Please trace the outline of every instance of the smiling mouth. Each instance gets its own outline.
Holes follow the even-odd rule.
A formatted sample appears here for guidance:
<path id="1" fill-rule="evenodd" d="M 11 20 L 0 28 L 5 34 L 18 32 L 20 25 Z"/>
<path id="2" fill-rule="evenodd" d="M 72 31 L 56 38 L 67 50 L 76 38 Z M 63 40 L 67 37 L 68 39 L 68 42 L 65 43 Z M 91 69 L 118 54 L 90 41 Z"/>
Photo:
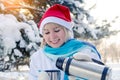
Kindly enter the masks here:
<path id="1" fill-rule="evenodd" d="M 57 44 L 60 40 L 61 39 L 58 39 L 50 42 L 53 44 Z"/>

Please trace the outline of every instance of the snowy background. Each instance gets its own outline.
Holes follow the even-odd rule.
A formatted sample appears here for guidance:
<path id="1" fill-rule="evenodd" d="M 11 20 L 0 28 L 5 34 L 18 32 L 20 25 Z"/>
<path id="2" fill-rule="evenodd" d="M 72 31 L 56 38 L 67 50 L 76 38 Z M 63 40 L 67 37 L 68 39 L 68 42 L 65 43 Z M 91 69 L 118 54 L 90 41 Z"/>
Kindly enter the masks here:
<path id="1" fill-rule="evenodd" d="M 28 57 L 34 53 L 39 47 L 41 40 L 38 29 L 36 23 L 32 20 L 27 20 L 25 15 L 24 15 L 20 13 L 19 16 L 22 17 L 23 21 L 21 21 L 21 22 L 16 19 L 16 17 L 11 14 L 0 14 L 0 58 L 0 80 L 27 80 L 28 78 L 29 66 L 28 62 L 29 58 L 26 57 Z M 95 29 L 95 26 L 109 27 L 109 31 L 119 31 L 120 29 L 119 24 L 120 26 L 120 11 L 118 10 L 119 2 L 120 1 L 108 0 L 94 0 L 88 1 L 90 0 L 83 0 L 87 3 L 83 4 L 78 4 L 80 3 L 76 0 L 77 1 L 72 0 L 60 0 L 61 2 L 62 3 L 62 1 L 66 1 L 67 2 L 62 4 L 66 4 L 68 4 L 68 5 L 74 14 L 77 14 L 78 21 L 73 17 L 74 23 L 75 21 L 75 26 L 79 26 L 73 29 L 81 34 L 89 35 L 86 37 L 90 38 L 91 37 L 96 40 L 97 39 L 101 39 L 101 35 L 109 35 L 110 33 L 105 32 L 101 32 L 105 30 L 107 31 L 108 29 L 106 28 L 102 30 Z M 101 50 L 101 53 L 112 53 L 115 54 L 118 52 L 115 52 L 112 48 L 112 50 L 113 51 L 107 50 L 107 46 L 109 46 L 115 42 L 116 42 L 117 46 L 113 48 L 119 48 L 120 40 L 120 34 L 118 35 L 107 38 L 103 38 L 102 40 L 106 42 L 100 42 L 100 48 L 103 48 Z M 113 74 L 112 76 L 113 80 L 120 80 L 120 65 L 119 61 L 120 57 L 118 56 L 112 59 L 118 60 L 114 62 L 110 59 L 109 54 L 107 54 L 107 57 L 105 56 L 109 60 L 106 60 L 106 65 L 107 65 L 113 69 Z M 89 15 L 89 8 L 93 6 L 95 3 L 96 5 L 90 12 L 91 15 Z M 1 4 L 0 3 L 0 8 L 3 9 L 5 9 L 5 7 Z M 114 4 L 112 3 L 116 4 L 114 6 L 110 6 Z M 110 26 L 106 24 L 110 23 Z M 22 66 L 17 66 L 17 65 L 21 65 Z M 92 23 L 97 22 L 94 24 Z M 4 1 L 2 0 L 0 0 L 0 1 Z M 102 52 L 102 51 L 106 51 L 104 52 Z M 84 10 L 83 8 L 84 6 Z M 94 20 L 93 18 L 94 16 Z"/>
<path id="2" fill-rule="evenodd" d="M 12 56 L 13 62 L 11 63 L 14 63 L 14 59 L 16 59 L 17 60 L 14 55 L 16 55 L 20 57 L 24 56 L 24 54 L 20 52 L 17 48 L 14 48 L 18 45 L 14 44 L 18 41 L 20 42 L 19 46 L 24 48 L 29 51 L 30 50 L 32 49 L 33 51 L 32 50 L 30 54 L 31 56 L 33 52 L 39 48 L 39 46 L 35 43 L 39 43 L 41 39 L 40 39 L 39 35 L 39 31 L 38 31 L 37 27 L 33 21 L 23 22 L 18 22 L 14 16 L 9 14 L 10 15 L 5 15 L 1 14 L 0 17 L 0 35 L 2 36 L 1 39 L 3 42 L 0 44 L 4 46 L 4 50 L 3 50 L 5 54 L 0 54 L 3 55 L 4 55 L 4 60 L 7 61 L 8 59 L 8 62 L 10 58 L 9 58 L 7 53 L 11 53 L 11 51 L 12 49 L 14 54 Z M 0 80 L 26 80 L 28 79 L 29 71 L 29 66 L 27 65 L 23 65 L 25 66 L 20 66 L 19 65 L 18 70 L 17 72 L 14 66 L 12 69 L 11 69 L 7 71 L 7 70 L 4 72 L 0 72 Z M 116 63 L 112 63 L 109 62 L 105 64 L 107 65 L 113 69 L 113 71 L 112 76 L 113 80 L 119 80 L 120 78 L 120 64 Z M 27 44 L 26 43 L 21 35 L 22 35 L 20 31 L 22 29 L 24 29 L 25 32 L 27 37 L 28 37 L 28 40 L 26 40 L 32 42 Z M 31 25 L 34 26 L 35 27 L 30 27 L 32 26 Z M 6 66 L 7 65 L 3 66 L 6 67 Z M 32 24 L 30 25 L 28 24 Z M 12 68 L 12 65 L 11 66 Z"/>
<path id="3" fill-rule="evenodd" d="M 40 39 L 38 29 L 36 23 L 34 21 L 20 22 L 16 19 L 16 17 L 10 14 L 5 14 L 7 15 L 1 14 L 0 15 L 0 45 L 1 43 L 0 48 L 0 72 L 1 70 L 0 75 L 0 80 L 27 80 L 29 67 L 28 65 L 29 65 L 27 61 L 24 61 L 25 57 L 27 57 L 31 55 L 37 50 L 38 50 L 40 43 L 41 40 Z M 21 65 L 24 65 L 24 67 L 22 66 L 20 66 L 16 68 L 17 64 L 20 65 L 21 62 Z"/>

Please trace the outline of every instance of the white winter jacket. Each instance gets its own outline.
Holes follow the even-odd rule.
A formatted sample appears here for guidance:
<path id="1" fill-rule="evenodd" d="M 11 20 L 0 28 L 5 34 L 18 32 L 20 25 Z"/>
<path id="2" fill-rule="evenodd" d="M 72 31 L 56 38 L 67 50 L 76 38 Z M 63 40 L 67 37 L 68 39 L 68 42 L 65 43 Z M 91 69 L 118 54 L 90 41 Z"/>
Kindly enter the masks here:
<path id="1" fill-rule="evenodd" d="M 32 55 L 30 59 L 30 69 L 29 80 L 38 80 L 38 78 L 40 71 L 45 70 L 58 70 L 55 65 L 56 64 L 43 53 L 42 49 L 39 50 Z M 61 80 L 63 80 L 63 76 L 64 72 L 62 70 L 61 72 Z"/>

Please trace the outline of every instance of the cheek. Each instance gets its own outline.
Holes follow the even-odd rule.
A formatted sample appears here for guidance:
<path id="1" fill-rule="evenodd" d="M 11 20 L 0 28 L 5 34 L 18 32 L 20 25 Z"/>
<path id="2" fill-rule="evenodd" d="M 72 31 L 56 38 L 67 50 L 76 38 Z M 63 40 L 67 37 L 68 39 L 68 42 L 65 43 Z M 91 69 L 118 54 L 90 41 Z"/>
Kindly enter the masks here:
<path id="1" fill-rule="evenodd" d="M 65 36 L 65 33 L 64 35 L 62 34 L 59 36 L 63 39 L 67 38 Z"/>
<path id="2" fill-rule="evenodd" d="M 59 36 L 60 38 L 61 36 L 62 40 L 66 40 L 66 35 L 64 31 L 60 33 Z"/>
<path id="3" fill-rule="evenodd" d="M 47 42 L 48 42 L 48 36 L 43 36 L 44 41 Z"/>

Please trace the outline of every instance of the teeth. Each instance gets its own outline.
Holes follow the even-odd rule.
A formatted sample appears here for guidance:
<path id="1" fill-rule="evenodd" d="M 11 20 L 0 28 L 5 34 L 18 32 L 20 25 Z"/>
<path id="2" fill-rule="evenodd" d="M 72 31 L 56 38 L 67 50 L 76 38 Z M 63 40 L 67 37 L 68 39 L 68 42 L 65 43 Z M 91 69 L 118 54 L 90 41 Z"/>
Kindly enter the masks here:
<path id="1" fill-rule="evenodd" d="M 58 41 L 53 41 L 51 42 L 56 43 Z"/>
<path id="2" fill-rule="evenodd" d="M 55 39 L 51 41 L 54 43 L 58 42 L 58 39 Z"/>

